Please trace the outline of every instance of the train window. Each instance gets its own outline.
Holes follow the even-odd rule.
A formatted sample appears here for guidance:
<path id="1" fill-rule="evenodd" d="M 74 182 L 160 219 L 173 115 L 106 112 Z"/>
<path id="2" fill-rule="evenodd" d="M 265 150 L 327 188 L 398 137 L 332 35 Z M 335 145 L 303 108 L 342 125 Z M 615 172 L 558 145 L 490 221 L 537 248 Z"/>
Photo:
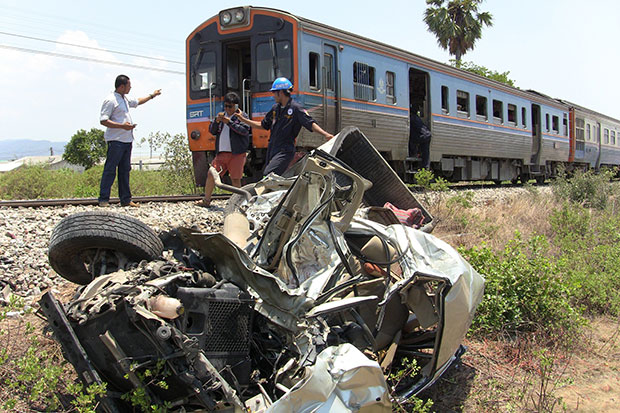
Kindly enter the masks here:
<path id="1" fill-rule="evenodd" d="M 353 67 L 354 98 L 367 101 L 376 100 L 375 79 L 375 68 L 364 63 L 354 62 Z"/>
<path id="2" fill-rule="evenodd" d="M 521 117 L 522 127 L 525 128 L 527 127 L 527 109 L 524 107 L 522 107 L 521 113 Z"/>
<path id="3" fill-rule="evenodd" d="M 580 118 L 576 118 L 575 128 L 576 132 L 576 140 L 580 141 L 584 141 L 585 135 L 585 123 L 584 119 Z"/>
<path id="4" fill-rule="evenodd" d="M 552 116 L 552 127 L 553 131 L 557 134 L 559 134 L 559 120 L 558 116 Z"/>
<path id="5" fill-rule="evenodd" d="M 333 70 L 334 62 L 333 55 L 325 52 L 324 57 L 324 66 L 326 70 L 325 75 L 326 77 L 325 82 L 325 86 L 327 90 L 333 91 L 335 82 L 334 73 L 334 68 Z"/>
<path id="6" fill-rule="evenodd" d="M 191 61 L 192 72 L 191 81 L 191 91 L 209 90 L 209 84 L 214 83 L 216 78 L 216 54 L 212 52 L 199 53 L 192 56 Z"/>
<path id="7" fill-rule="evenodd" d="M 239 90 L 239 77 L 240 55 L 240 51 L 237 49 L 228 48 L 226 55 L 226 81 L 228 89 Z"/>
<path id="8" fill-rule="evenodd" d="M 256 48 L 257 82 L 271 84 L 275 78 L 280 77 L 292 78 L 292 58 L 291 45 L 289 41 L 275 41 L 275 49 L 272 53 L 272 46 L 268 42 L 258 44 Z"/>
<path id="9" fill-rule="evenodd" d="M 605 128 L 604 131 L 604 142 L 605 144 L 609 144 L 609 129 Z"/>
<path id="10" fill-rule="evenodd" d="M 615 131 L 611 131 L 611 144 L 615 146 L 616 144 L 616 135 Z"/>
<path id="11" fill-rule="evenodd" d="M 547 114 L 546 113 L 545 118 L 546 125 L 545 125 L 547 133 L 550 129 L 550 121 L 549 114 Z"/>
<path id="12" fill-rule="evenodd" d="M 319 82 L 319 65 L 320 67 L 319 59 L 319 54 L 310 51 L 309 56 L 309 85 L 311 89 L 320 89 Z"/>
<path id="13" fill-rule="evenodd" d="M 563 134 L 564 136 L 568 136 L 568 119 L 567 114 L 564 114 L 563 119 Z"/>
<path id="14" fill-rule="evenodd" d="M 488 116 L 487 99 L 485 96 L 476 95 L 476 116 L 478 120 L 484 120 L 484 121 L 488 120 Z"/>
<path id="15" fill-rule="evenodd" d="M 458 90 L 457 91 L 457 114 L 461 116 L 462 117 L 468 117 L 470 112 L 469 101 L 469 93 L 464 91 Z"/>
<path id="16" fill-rule="evenodd" d="M 388 104 L 396 104 L 395 88 L 394 83 L 395 85 L 395 76 L 394 72 L 386 71 L 386 100 Z"/>
<path id="17" fill-rule="evenodd" d="M 591 128 L 590 124 L 587 124 L 586 127 L 586 137 L 587 141 L 591 141 Z"/>
<path id="18" fill-rule="evenodd" d="M 445 114 L 449 113 L 449 90 L 447 86 L 442 86 L 441 89 L 441 104 L 442 112 Z"/>
<path id="19" fill-rule="evenodd" d="M 494 123 L 499 124 L 503 123 L 503 102 L 502 102 L 498 100 L 494 100 L 492 101 L 493 109 L 493 119 Z"/>
<path id="20" fill-rule="evenodd" d="M 507 107 L 508 123 L 514 126 L 517 122 L 517 118 L 516 120 L 517 114 L 516 105 L 512 104 L 508 104 Z"/>

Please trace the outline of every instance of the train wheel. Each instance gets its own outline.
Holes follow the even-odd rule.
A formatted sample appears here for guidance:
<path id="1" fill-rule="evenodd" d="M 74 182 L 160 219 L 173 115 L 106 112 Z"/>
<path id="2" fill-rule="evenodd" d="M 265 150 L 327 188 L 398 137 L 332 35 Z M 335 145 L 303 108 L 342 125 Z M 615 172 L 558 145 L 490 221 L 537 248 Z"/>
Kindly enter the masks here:
<path id="1" fill-rule="evenodd" d="M 537 175 L 535 179 L 537 184 L 540 185 L 544 184 L 545 180 L 545 176 L 543 175 Z"/>
<path id="2" fill-rule="evenodd" d="M 72 215 L 63 219 L 54 229 L 50 240 L 48 256 L 50 264 L 55 271 L 64 278 L 78 284 L 87 284 L 98 276 L 124 269 L 129 263 L 144 260 L 153 260 L 160 256 L 163 250 L 163 245 L 157 234 L 145 224 L 134 218 L 119 214 L 102 211 L 89 211 Z"/>

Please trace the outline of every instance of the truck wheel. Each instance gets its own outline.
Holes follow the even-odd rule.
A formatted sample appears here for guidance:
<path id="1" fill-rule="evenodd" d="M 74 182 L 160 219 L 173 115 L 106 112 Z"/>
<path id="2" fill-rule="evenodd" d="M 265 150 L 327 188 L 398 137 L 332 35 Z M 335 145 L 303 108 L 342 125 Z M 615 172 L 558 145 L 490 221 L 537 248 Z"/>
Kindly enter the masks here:
<path id="1" fill-rule="evenodd" d="M 114 272 L 125 268 L 128 263 L 144 260 L 153 260 L 159 257 L 163 250 L 163 245 L 157 234 L 146 225 L 137 219 L 124 215 L 102 211 L 91 211 L 74 214 L 65 218 L 54 228 L 50 241 L 48 255 L 50 264 L 55 271 L 64 278 L 78 284 L 87 284 L 98 276 Z"/>

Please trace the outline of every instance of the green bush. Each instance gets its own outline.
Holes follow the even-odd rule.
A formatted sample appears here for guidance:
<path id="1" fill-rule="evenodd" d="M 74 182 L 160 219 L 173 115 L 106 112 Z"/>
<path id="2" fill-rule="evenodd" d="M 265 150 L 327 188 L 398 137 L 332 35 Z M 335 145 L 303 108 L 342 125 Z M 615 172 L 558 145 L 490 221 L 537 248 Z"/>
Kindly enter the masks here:
<path id="1" fill-rule="evenodd" d="M 616 316 L 620 314 L 620 218 L 610 211 L 593 213 L 589 210 L 576 205 L 565 204 L 563 208 L 553 213 L 550 218 L 554 236 L 554 243 L 557 249 L 558 265 L 566 280 L 574 292 L 574 298 L 575 304 L 580 306 L 590 314 L 610 314 Z"/>
<path id="2" fill-rule="evenodd" d="M 554 195 L 560 200 L 565 200 L 592 208 L 603 209 L 606 207 L 608 199 L 613 193 L 612 187 L 610 181 L 615 171 L 603 170 L 599 173 L 589 170 L 585 172 L 576 170 L 572 176 L 568 176 L 563 170 L 560 170 L 557 177 L 552 184 Z"/>
<path id="3" fill-rule="evenodd" d="M 503 251 L 496 253 L 486 246 L 460 250 L 476 270 L 485 275 L 486 283 L 483 301 L 477 310 L 477 314 L 472 326 L 473 330 L 485 334 L 491 334 L 503 332 L 518 332 L 546 331 L 551 335 L 575 330 L 582 320 L 579 311 L 571 305 L 570 297 L 574 292 L 564 282 L 554 261 L 550 256 L 549 245 L 545 237 L 537 235 L 524 242 L 519 234 L 508 243 Z"/>

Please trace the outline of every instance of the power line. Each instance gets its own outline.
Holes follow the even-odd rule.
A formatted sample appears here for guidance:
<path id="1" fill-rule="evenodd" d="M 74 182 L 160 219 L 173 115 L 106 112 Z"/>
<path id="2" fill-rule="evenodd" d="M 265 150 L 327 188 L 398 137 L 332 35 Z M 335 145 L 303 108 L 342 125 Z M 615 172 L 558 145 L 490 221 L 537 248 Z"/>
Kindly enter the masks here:
<path id="1" fill-rule="evenodd" d="M 128 63 L 116 62 L 79 56 L 65 54 L 54 52 L 50 52 L 18 47 L 0 44 L 0 48 L 15 50 L 28 53 L 48 55 L 50 56 L 59 57 L 76 60 L 80 60 L 93 62 L 114 65 L 136 68 L 169 73 L 176 74 L 185 75 L 185 72 L 166 69 L 133 64 Z"/>
<path id="2" fill-rule="evenodd" d="M 135 54 L 94 47 L 63 42 L 57 41 L 41 38 L 0 31 L 0 34 L 10 36 L 27 39 L 41 41 L 56 44 L 66 45 L 76 47 L 87 49 L 112 53 L 135 57 L 143 58 L 177 64 L 184 64 L 184 62 L 175 61 L 161 58 L 151 57 Z"/>

